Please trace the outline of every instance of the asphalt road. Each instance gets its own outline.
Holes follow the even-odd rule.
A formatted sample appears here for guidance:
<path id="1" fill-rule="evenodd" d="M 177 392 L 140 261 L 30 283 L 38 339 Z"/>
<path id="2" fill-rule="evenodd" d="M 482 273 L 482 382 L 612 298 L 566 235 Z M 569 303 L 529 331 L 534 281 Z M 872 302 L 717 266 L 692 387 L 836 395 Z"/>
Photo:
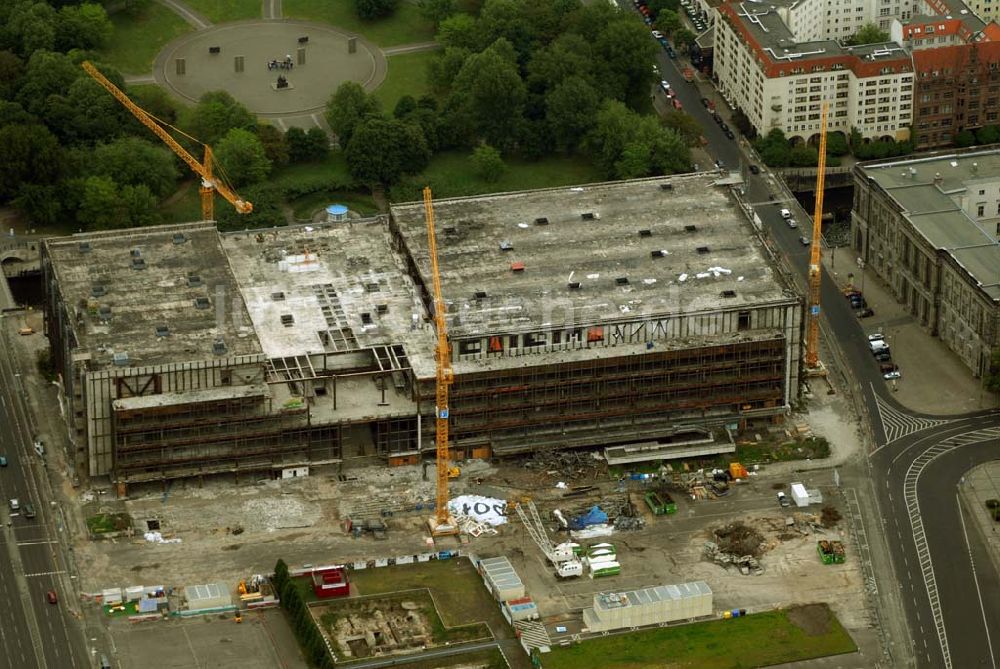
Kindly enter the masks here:
<path id="1" fill-rule="evenodd" d="M 0 454 L 8 460 L 8 467 L 0 469 L 0 492 L 4 505 L 2 540 L 4 553 L 0 562 L 0 635 L 3 651 L 0 655 L 0 668 L 47 667 L 53 669 L 90 666 L 79 627 L 72 613 L 76 608 L 76 597 L 64 589 L 65 565 L 58 542 L 54 509 L 39 491 L 39 481 L 45 474 L 44 461 L 35 454 L 22 385 L 11 357 L 11 346 L 0 336 L 0 426 Z M 21 515 L 8 516 L 10 498 L 18 498 L 22 507 Z M 26 502 L 35 508 L 36 517 L 30 520 L 22 514 Z M 46 593 L 56 591 L 59 602 L 54 605 L 47 602 Z"/>

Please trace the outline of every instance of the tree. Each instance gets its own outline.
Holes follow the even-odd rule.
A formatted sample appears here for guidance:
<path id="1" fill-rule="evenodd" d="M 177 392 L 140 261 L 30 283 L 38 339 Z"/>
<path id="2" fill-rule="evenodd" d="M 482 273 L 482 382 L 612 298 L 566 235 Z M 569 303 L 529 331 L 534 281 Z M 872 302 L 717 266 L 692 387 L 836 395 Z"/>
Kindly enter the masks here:
<path id="1" fill-rule="evenodd" d="M 689 172 L 692 168 L 690 151 L 682 136 L 672 128 L 660 127 L 650 134 L 651 155 L 650 174 L 673 174 Z M 655 119 L 648 117 L 648 126 L 655 126 Z"/>
<path id="2" fill-rule="evenodd" d="M 329 153 L 329 137 L 319 128 L 312 128 L 307 132 L 295 126 L 289 128 L 285 135 L 285 140 L 288 147 L 289 160 L 293 163 L 321 160 Z"/>
<path id="3" fill-rule="evenodd" d="M 126 90 L 129 97 L 139 106 L 150 114 L 170 124 L 176 124 L 178 116 L 178 110 L 175 102 L 164 89 L 158 86 L 139 86 Z"/>
<path id="4" fill-rule="evenodd" d="M 474 149 L 472 156 L 472 161 L 478 176 L 484 180 L 491 183 L 497 182 L 506 170 L 506 166 L 502 159 L 500 152 L 487 144 L 482 144 Z"/>
<path id="5" fill-rule="evenodd" d="M 666 115 L 662 117 L 662 123 L 664 127 L 674 130 L 684 141 L 686 145 L 691 146 L 697 145 L 702 134 L 702 127 L 694 117 L 689 114 L 679 111 L 668 111 Z"/>
<path id="6" fill-rule="evenodd" d="M 446 48 L 464 49 L 470 52 L 481 50 L 484 42 L 484 38 L 477 20 L 471 15 L 464 13 L 456 13 L 440 22 L 436 35 L 436 41 Z"/>
<path id="7" fill-rule="evenodd" d="M 688 47 L 694 43 L 697 36 L 692 32 L 686 28 L 681 28 L 674 32 L 672 36 L 676 47 L 681 49 Z"/>
<path id="8" fill-rule="evenodd" d="M 827 133 L 827 156 L 842 156 L 849 153 L 848 141 L 842 132 L 836 131 Z"/>
<path id="9" fill-rule="evenodd" d="M 756 139 L 757 135 L 756 129 L 742 109 L 736 107 L 733 112 L 731 120 L 731 124 L 742 134 L 751 140 Z"/>
<path id="10" fill-rule="evenodd" d="M 144 227 L 159 224 L 161 220 L 161 216 L 157 210 L 157 198 L 145 184 L 122 186 L 119 191 L 118 198 L 122 208 L 122 218 L 119 222 L 119 227 Z"/>
<path id="11" fill-rule="evenodd" d="M 846 40 L 845 44 L 852 46 L 888 42 L 890 37 L 888 33 L 880 29 L 873 23 L 866 23 L 860 27 L 857 31 Z"/>
<path id="12" fill-rule="evenodd" d="M 670 36 L 683 27 L 683 25 L 679 16 L 675 11 L 665 10 L 659 13 L 655 21 L 654 27 L 665 34 Z"/>
<path id="13" fill-rule="evenodd" d="M 118 186 L 109 176 L 90 176 L 79 183 L 80 197 L 77 212 L 77 222 L 88 230 L 105 230 L 120 227 L 120 222 L 124 217 L 122 203 L 119 198 Z"/>
<path id="14" fill-rule="evenodd" d="M 0 26 L 4 26 L 0 35 L 5 47 L 9 48 L 19 55 L 26 58 L 39 51 L 51 51 L 55 48 L 58 19 L 57 12 L 50 5 L 43 2 L 22 1 L 13 3 L 9 6 L 6 21 L 0 20 Z"/>
<path id="15" fill-rule="evenodd" d="M 179 175 L 173 153 L 160 145 L 131 136 L 118 138 L 109 143 L 96 146 L 93 150 L 87 151 L 87 159 L 84 164 L 87 175 L 107 176 L 121 186 L 146 186 L 149 191 L 159 197 L 164 197 L 174 190 Z"/>
<path id="16" fill-rule="evenodd" d="M 436 92 L 443 93 L 450 89 L 456 76 L 471 54 L 468 49 L 453 47 L 446 47 L 443 51 L 435 55 L 428 64 L 427 79 L 431 86 Z"/>
<path id="17" fill-rule="evenodd" d="M 653 61 L 659 47 L 650 37 L 645 26 L 629 17 L 620 17 L 611 22 L 600 34 L 594 45 L 595 58 L 603 61 L 594 65 L 600 72 L 600 82 L 598 89 L 603 91 L 607 97 L 625 101 L 633 110 L 649 104 L 649 89 L 654 79 L 650 65 Z"/>
<path id="18" fill-rule="evenodd" d="M 197 105 L 188 115 L 186 126 L 192 136 L 202 142 L 213 145 L 232 129 L 254 130 L 256 126 L 256 117 L 243 105 L 225 91 L 212 91 L 202 95 Z"/>
<path id="19" fill-rule="evenodd" d="M 679 0 L 649 0 L 647 5 L 651 14 L 656 18 L 658 17 L 660 13 L 666 10 L 672 11 L 676 13 L 679 12 L 680 6 Z"/>
<path id="20" fill-rule="evenodd" d="M 37 118 L 25 110 L 19 103 L 0 100 L 0 128 L 13 124 L 31 125 L 39 122 Z"/>
<path id="21" fill-rule="evenodd" d="M 510 44 L 520 61 L 527 58 L 538 35 L 536 24 L 530 18 L 528 4 L 521 0 L 487 0 L 484 4 L 479 16 L 478 24 L 485 44 L 492 44 L 501 38 Z"/>
<path id="22" fill-rule="evenodd" d="M 354 0 L 355 11 L 359 18 L 366 20 L 372 20 L 392 14 L 395 10 L 399 0 Z"/>
<path id="23" fill-rule="evenodd" d="M 64 161 L 64 154 L 57 140 L 47 128 L 38 124 L 11 124 L 0 129 L 0 201 L 8 201 L 17 195 L 22 186 L 28 183 L 41 185 L 54 183 L 60 178 Z"/>
<path id="24" fill-rule="evenodd" d="M 788 141 L 783 133 L 780 129 L 776 128 L 770 131 L 766 136 L 760 137 L 754 142 L 754 146 L 762 161 L 767 165 L 771 167 L 787 167 L 790 161 L 790 154 L 791 150 Z"/>
<path id="25" fill-rule="evenodd" d="M 350 173 L 358 182 L 373 186 L 388 186 L 396 182 L 404 174 L 414 174 L 425 168 L 431 156 L 425 139 L 417 126 L 394 119 L 369 118 L 357 128 L 346 148 L 346 159 Z"/>
<path id="26" fill-rule="evenodd" d="M 690 152 L 680 135 L 670 128 L 662 127 L 654 116 L 636 114 L 619 101 L 605 100 L 598 113 L 594 127 L 587 137 L 586 145 L 598 164 L 602 167 L 609 178 L 625 178 L 682 172 L 690 169 Z"/>
<path id="27" fill-rule="evenodd" d="M 256 130 L 256 134 L 264 149 L 266 156 L 273 166 L 283 166 L 288 164 L 289 160 L 289 150 L 284 134 L 279 129 L 272 125 L 264 123 L 258 123 Z"/>
<path id="28" fill-rule="evenodd" d="M 114 32 L 114 27 L 103 6 L 89 2 L 74 6 L 70 5 L 62 7 L 59 11 L 56 25 L 55 44 L 57 49 L 65 52 L 75 49 L 95 49 L 104 45 Z"/>
<path id="29" fill-rule="evenodd" d="M 71 83 L 65 95 L 54 95 L 49 98 L 41 115 L 43 120 L 60 138 L 64 144 L 76 144 L 108 141 L 122 134 L 124 128 L 133 127 L 133 117 L 111 96 L 97 82 L 86 76 L 82 76 Z"/>
<path id="30" fill-rule="evenodd" d="M 379 115 L 379 104 L 377 99 L 367 93 L 359 83 L 347 81 L 341 84 L 328 101 L 325 116 L 326 120 L 337 137 L 342 147 L 346 146 L 350 141 L 355 128 L 369 117 Z"/>
<path id="31" fill-rule="evenodd" d="M 978 144 L 993 144 L 1000 141 L 1000 127 L 993 125 L 991 126 L 985 126 L 977 129 L 975 133 Z"/>
<path id="32" fill-rule="evenodd" d="M 995 393 L 1000 393 L 1000 348 L 996 348 L 992 353 L 990 360 L 990 365 L 987 373 L 984 377 L 984 385 L 988 391 Z"/>
<path id="33" fill-rule="evenodd" d="M 322 160 L 328 156 L 330 149 L 330 139 L 324 130 L 317 127 L 313 127 L 308 130 L 306 134 L 306 138 L 308 142 L 309 154 L 312 160 Z"/>
<path id="34" fill-rule="evenodd" d="M 8 50 L 2 50 L 0 53 L 0 99 L 7 100 L 12 99 L 19 86 L 24 68 L 24 62 L 12 52 Z"/>
<path id="35" fill-rule="evenodd" d="M 222 172 L 228 176 L 235 188 L 262 181 L 269 175 L 272 165 L 260 140 L 255 134 L 240 128 L 234 128 L 228 132 L 216 145 L 214 153 Z"/>
<path id="36" fill-rule="evenodd" d="M 19 88 L 14 99 L 21 103 L 24 108 L 36 116 L 41 117 L 45 114 L 50 100 L 50 96 L 66 94 L 73 82 L 85 74 L 67 55 L 49 51 L 36 51 L 30 56 Z M 120 82 L 112 80 L 116 85 Z"/>
<path id="37" fill-rule="evenodd" d="M 600 102 L 600 95 L 589 83 L 579 76 L 571 76 L 551 90 L 545 98 L 546 119 L 557 147 L 564 151 L 570 151 L 577 147 L 582 137 L 593 127 Z"/>
<path id="38" fill-rule="evenodd" d="M 426 19 L 438 25 L 445 19 L 452 15 L 455 11 L 454 0 L 417 0 L 421 15 Z"/>
<path id="39" fill-rule="evenodd" d="M 13 203 L 22 214 L 35 225 L 42 227 L 47 227 L 56 225 L 72 219 L 72 215 L 63 200 L 66 199 L 66 188 L 61 185 L 23 183 Z"/>
<path id="40" fill-rule="evenodd" d="M 232 206 L 216 207 L 215 213 L 219 230 L 224 231 L 236 231 L 250 229 L 282 226 L 286 224 L 282 198 L 279 189 L 272 185 L 264 183 L 241 189 L 241 194 L 245 199 L 253 204 L 253 211 L 249 214 L 240 214 Z M 289 582 L 289 587 L 295 587 Z"/>
<path id="41" fill-rule="evenodd" d="M 818 152 L 816 148 L 805 144 L 801 144 L 791 149 L 789 153 L 789 162 L 791 166 L 800 167 L 810 167 L 818 165 Z"/>
<path id="42" fill-rule="evenodd" d="M 392 114 L 395 119 L 404 119 L 414 111 L 417 109 L 417 101 L 410 95 L 403 95 L 397 102 Z"/>
<path id="43" fill-rule="evenodd" d="M 954 139 L 955 146 L 961 148 L 969 147 L 976 144 L 976 138 L 974 133 L 966 129 L 957 132 Z"/>
<path id="44" fill-rule="evenodd" d="M 595 69 L 591 46 L 582 36 L 570 33 L 561 35 L 548 46 L 535 51 L 527 66 L 527 83 L 531 90 L 541 92 L 551 90 L 568 77 L 573 76 L 583 78 L 593 85 Z"/>
<path id="45" fill-rule="evenodd" d="M 501 38 L 482 53 L 470 55 L 454 80 L 450 102 L 454 102 L 456 113 L 463 115 L 473 130 L 488 143 L 502 149 L 515 146 L 524 120 L 523 114 L 527 93 L 509 44 Z"/>

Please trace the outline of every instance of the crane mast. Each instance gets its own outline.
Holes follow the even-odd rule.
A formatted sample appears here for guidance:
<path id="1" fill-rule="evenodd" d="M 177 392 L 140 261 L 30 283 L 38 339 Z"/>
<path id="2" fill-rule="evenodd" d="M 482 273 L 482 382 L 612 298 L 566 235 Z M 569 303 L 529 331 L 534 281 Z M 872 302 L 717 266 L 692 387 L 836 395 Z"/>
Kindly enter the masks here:
<path id="1" fill-rule="evenodd" d="M 442 293 L 437 252 L 435 224 L 431 188 L 425 187 L 423 192 L 433 290 L 434 319 L 437 338 L 435 353 L 436 364 L 435 425 L 436 460 L 436 512 L 431 521 L 431 533 L 438 536 L 458 533 L 458 528 L 448 509 L 449 495 L 448 485 L 449 471 L 449 387 L 453 381 L 453 371 L 451 361 L 451 350 L 447 334 L 446 311 Z"/>
<path id="2" fill-rule="evenodd" d="M 109 80 L 89 61 L 85 61 L 80 65 L 92 78 L 113 96 L 144 125 L 155 134 L 197 174 L 201 177 L 201 207 L 203 220 L 214 220 L 214 210 L 213 193 L 217 192 L 235 207 L 238 213 L 247 214 L 252 212 L 252 204 L 243 200 L 229 187 L 213 174 L 214 157 L 210 146 L 204 145 L 204 157 L 201 163 L 169 134 L 154 117 L 137 105 L 122 91 Z"/>
<path id="3" fill-rule="evenodd" d="M 807 369 L 814 370 L 820 367 L 818 351 L 819 339 L 819 326 L 821 291 L 821 256 L 822 226 L 826 156 L 827 130 L 827 103 L 823 102 L 820 124 L 821 128 L 816 187 L 810 259 L 808 272 L 809 288 L 809 310 L 807 316 L 807 331 L 805 361 Z"/>

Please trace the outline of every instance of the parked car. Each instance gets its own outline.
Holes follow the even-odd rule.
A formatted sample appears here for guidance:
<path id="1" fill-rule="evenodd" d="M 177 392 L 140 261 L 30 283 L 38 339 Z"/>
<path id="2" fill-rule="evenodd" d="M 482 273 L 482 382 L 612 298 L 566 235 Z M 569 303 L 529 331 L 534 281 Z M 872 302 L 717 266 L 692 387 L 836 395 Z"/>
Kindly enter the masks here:
<path id="1" fill-rule="evenodd" d="M 664 36 L 659 30 L 652 30 L 652 35 L 655 39 L 659 40 L 665 37 Z"/>
<path id="2" fill-rule="evenodd" d="M 733 132 L 729 129 L 727 128 L 724 132 L 725 136 L 729 139 L 731 140 L 735 140 L 735 136 Z"/>
<path id="3" fill-rule="evenodd" d="M 883 374 L 883 378 L 887 380 L 893 380 L 901 378 L 901 372 L 897 370 L 891 371 Z"/>
<path id="4" fill-rule="evenodd" d="M 863 309 L 869 307 L 864 297 L 858 297 L 856 298 L 851 298 L 850 302 L 852 309 Z"/>
<path id="5" fill-rule="evenodd" d="M 26 518 L 31 519 L 35 517 L 36 515 L 35 511 L 33 507 L 30 503 L 25 503 L 23 506 L 23 513 Z"/>
<path id="6" fill-rule="evenodd" d="M 722 129 L 724 131 L 729 130 L 729 127 L 724 121 L 719 124 L 720 129 Z"/>
<path id="7" fill-rule="evenodd" d="M 890 362 L 880 363 L 880 372 L 884 374 L 895 371 L 898 371 L 899 368 L 897 364 Z"/>
<path id="8" fill-rule="evenodd" d="M 706 97 L 702 97 L 701 100 L 703 107 L 708 108 L 709 102 L 710 102 L 708 98 Z"/>
<path id="9" fill-rule="evenodd" d="M 879 332 L 875 332 L 867 335 L 868 342 L 884 341 L 885 337 L 884 333 Z"/>
<path id="10" fill-rule="evenodd" d="M 666 52 L 669 58 L 672 59 L 676 59 L 677 55 L 675 51 L 672 47 L 667 44 L 668 45 L 665 45 Z"/>
<path id="11" fill-rule="evenodd" d="M 756 175 L 760 174 L 760 169 L 757 165 L 753 164 L 750 164 L 748 168 L 751 174 Z"/>
<path id="12" fill-rule="evenodd" d="M 46 594 L 46 598 L 49 603 L 54 605 L 58 603 L 58 598 L 56 592 L 53 590 L 49 590 Z"/>
<path id="13" fill-rule="evenodd" d="M 794 229 L 798 227 L 797 222 L 795 219 L 790 217 L 791 218 L 786 219 L 786 223 L 788 227 Z"/>
<path id="14" fill-rule="evenodd" d="M 6 467 L 9 465 L 5 456 L 0 456 L 0 467 Z"/>
<path id="15" fill-rule="evenodd" d="M 713 114 L 713 119 L 716 123 L 721 125 L 723 122 L 723 118 L 716 113 Z"/>
<path id="16" fill-rule="evenodd" d="M 10 498 L 9 501 L 9 508 L 12 513 L 19 512 L 20 508 L 20 504 L 18 498 Z"/>
<path id="17" fill-rule="evenodd" d="M 669 90 L 671 87 L 670 83 L 666 80 L 661 80 L 660 83 L 660 87 L 665 91 Z"/>
<path id="18" fill-rule="evenodd" d="M 784 492 L 779 491 L 776 495 L 778 503 L 782 507 L 789 507 L 790 503 L 787 497 Z"/>
<path id="19" fill-rule="evenodd" d="M 875 312 L 870 308 L 866 308 L 855 311 L 857 318 L 867 318 L 873 316 Z"/>
<path id="20" fill-rule="evenodd" d="M 811 242 L 811 239 L 805 236 L 800 236 L 799 239 L 800 243 L 804 246 L 810 246 Z"/>
<path id="21" fill-rule="evenodd" d="M 875 359 L 880 362 L 891 362 L 891 353 L 888 348 L 874 354 Z"/>
<path id="22" fill-rule="evenodd" d="M 678 99 L 674 98 L 672 100 L 674 108 L 678 110 L 682 110 L 683 108 L 682 104 Z"/>
<path id="23" fill-rule="evenodd" d="M 782 208 L 779 212 L 782 218 L 787 220 L 791 218 L 792 216 L 790 210 L 786 208 Z"/>

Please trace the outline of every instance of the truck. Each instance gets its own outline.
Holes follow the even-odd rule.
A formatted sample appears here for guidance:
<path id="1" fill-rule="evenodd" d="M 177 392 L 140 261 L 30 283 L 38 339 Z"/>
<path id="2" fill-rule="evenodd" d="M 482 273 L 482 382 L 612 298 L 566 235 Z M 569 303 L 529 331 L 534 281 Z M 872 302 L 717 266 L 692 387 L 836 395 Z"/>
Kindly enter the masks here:
<path id="1" fill-rule="evenodd" d="M 577 560 L 568 560 L 570 561 L 561 562 L 556 564 L 556 576 L 562 579 L 578 577 L 582 575 L 583 571 L 583 566 L 581 561 Z"/>
<path id="2" fill-rule="evenodd" d="M 821 540 L 817 542 L 817 551 L 824 565 L 839 564 L 844 563 L 846 558 L 843 544 L 839 541 L 831 540 Z"/>
<path id="3" fill-rule="evenodd" d="M 807 507 L 809 504 L 809 494 L 802 483 L 792 483 L 790 486 L 792 499 L 797 507 Z"/>

